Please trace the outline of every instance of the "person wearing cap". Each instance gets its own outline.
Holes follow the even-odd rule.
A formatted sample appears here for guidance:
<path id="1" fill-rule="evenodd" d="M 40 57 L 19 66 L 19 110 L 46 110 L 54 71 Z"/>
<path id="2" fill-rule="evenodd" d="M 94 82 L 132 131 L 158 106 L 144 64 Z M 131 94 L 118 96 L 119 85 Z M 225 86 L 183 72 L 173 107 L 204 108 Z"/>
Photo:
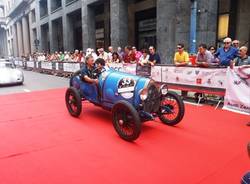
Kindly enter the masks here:
<path id="1" fill-rule="evenodd" d="M 189 61 L 189 55 L 184 49 L 184 45 L 183 43 L 179 43 L 177 46 L 177 51 L 174 56 L 174 64 L 177 66 L 184 66 L 188 65 Z"/>
<path id="2" fill-rule="evenodd" d="M 223 40 L 224 46 L 224 47 L 219 48 L 215 54 L 215 55 L 219 60 L 220 66 L 230 66 L 231 62 L 238 56 L 238 50 L 234 47 L 231 46 L 232 41 L 231 38 L 228 37 Z"/>

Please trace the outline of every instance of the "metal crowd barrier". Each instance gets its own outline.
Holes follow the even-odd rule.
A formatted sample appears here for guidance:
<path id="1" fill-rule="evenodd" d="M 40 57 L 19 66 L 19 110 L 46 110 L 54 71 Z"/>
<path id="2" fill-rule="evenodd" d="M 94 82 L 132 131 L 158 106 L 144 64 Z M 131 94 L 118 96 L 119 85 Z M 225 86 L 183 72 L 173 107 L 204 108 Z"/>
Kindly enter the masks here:
<path id="1" fill-rule="evenodd" d="M 224 86 L 226 79 L 225 73 L 226 69 L 222 69 L 189 67 L 176 67 L 172 65 L 160 65 L 152 67 L 148 66 L 139 66 L 135 64 L 129 64 L 116 63 L 112 64 L 109 64 L 110 67 L 120 71 L 147 77 L 150 77 L 156 81 L 162 83 L 167 83 L 170 89 L 182 90 L 195 92 L 202 93 L 224 96 L 225 92 L 225 88 Z M 57 76 L 70 77 L 73 73 L 81 68 L 85 63 L 74 62 L 46 61 L 25 61 L 15 60 L 15 64 L 20 67 L 26 70 L 30 70 L 42 73 L 57 75 Z M 189 76 L 189 80 L 184 80 Z"/>
<path id="2" fill-rule="evenodd" d="M 15 63 L 15 65 L 21 67 L 26 70 L 31 70 L 42 73 L 52 74 L 62 76 L 70 76 L 76 71 L 80 69 L 83 65 L 83 63 L 73 62 L 66 62 L 50 61 L 52 62 L 44 61 L 24 61 L 16 60 Z"/>

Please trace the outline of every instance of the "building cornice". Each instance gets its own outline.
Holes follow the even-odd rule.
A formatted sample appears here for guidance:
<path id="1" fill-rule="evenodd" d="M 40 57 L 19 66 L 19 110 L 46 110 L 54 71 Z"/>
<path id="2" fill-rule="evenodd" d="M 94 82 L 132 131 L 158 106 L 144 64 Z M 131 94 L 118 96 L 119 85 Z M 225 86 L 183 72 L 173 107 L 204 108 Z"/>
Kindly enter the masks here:
<path id="1" fill-rule="evenodd" d="M 7 12 L 7 16 L 11 18 L 13 18 L 17 16 L 17 15 L 23 13 L 21 12 L 25 12 L 24 11 L 30 2 L 30 0 L 20 0 Z"/>

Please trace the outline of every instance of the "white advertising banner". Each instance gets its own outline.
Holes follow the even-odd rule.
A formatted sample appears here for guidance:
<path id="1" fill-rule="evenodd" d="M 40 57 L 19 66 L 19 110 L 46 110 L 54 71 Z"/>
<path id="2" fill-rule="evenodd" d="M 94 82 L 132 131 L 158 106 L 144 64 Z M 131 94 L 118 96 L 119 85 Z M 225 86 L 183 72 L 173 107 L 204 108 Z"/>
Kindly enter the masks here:
<path id="1" fill-rule="evenodd" d="M 224 105 L 223 109 L 225 109 L 239 112 L 244 113 L 250 114 L 250 66 L 243 66 L 239 67 L 236 67 L 233 69 L 228 68 L 227 73 L 226 92 L 224 100 Z"/>
<path id="2" fill-rule="evenodd" d="M 30 61 L 27 62 L 27 67 L 32 68 L 34 68 L 35 67 L 34 62 Z"/>
<path id="3" fill-rule="evenodd" d="M 151 78 L 156 81 L 159 82 L 163 81 L 162 80 L 162 72 L 161 68 L 163 67 L 160 66 L 153 66 L 151 69 Z"/>
<path id="4" fill-rule="evenodd" d="M 15 65 L 19 66 L 19 62 L 20 61 L 16 60 L 14 62 Z"/>
<path id="5" fill-rule="evenodd" d="M 50 62 L 41 62 L 41 68 L 44 69 L 52 70 L 52 63 Z"/>
<path id="6" fill-rule="evenodd" d="M 119 71 L 125 72 L 127 73 L 136 75 L 136 64 L 129 64 L 125 63 L 127 64 L 117 63 L 109 63 L 108 65 L 109 67 Z"/>
<path id="7" fill-rule="evenodd" d="M 80 63 L 63 63 L 63 70 L 67 72 L 77 72 L 75 71 L 80 70 Z"/>
<path id="8" fill-rule="evenodd" d="M 225 89 L 226 73 L 226 68 L 209 68 L 211 69 L 205 68 L 184 67 L 163 66 L 162 67 L 162 82 L 169 83 L 186 85 L 197 86 L 202 87 L 217 88 Z"/>
<path id="9" fill-rule="evenodd" d="M 136 75 L 136 64 L 123 64 L 123 67 L 121 71 L 131 74 Z"/>
<path id="10" fill-rule="evenodd" d="M 118 71 L 122 71 L 123 67 L 123 64 L 121 63 L 108 63 L 108 65 L 109 67 Z"/>

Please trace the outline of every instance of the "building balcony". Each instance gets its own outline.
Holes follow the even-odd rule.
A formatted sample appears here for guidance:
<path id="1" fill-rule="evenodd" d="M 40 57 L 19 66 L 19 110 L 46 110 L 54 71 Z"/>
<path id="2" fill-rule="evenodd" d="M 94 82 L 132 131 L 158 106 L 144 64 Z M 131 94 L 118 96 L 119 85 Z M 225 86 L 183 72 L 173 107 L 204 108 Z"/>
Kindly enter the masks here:
<path id="1" fill-rule="evenodd" d="M 7 13 L 7 16 L 13 18 L 17 15 L 15 14 L 17 14 L 23 11 L 28 4 L 29 0 L 14 0 L 14 3 L 12 7 L 11 7 Z"/>

